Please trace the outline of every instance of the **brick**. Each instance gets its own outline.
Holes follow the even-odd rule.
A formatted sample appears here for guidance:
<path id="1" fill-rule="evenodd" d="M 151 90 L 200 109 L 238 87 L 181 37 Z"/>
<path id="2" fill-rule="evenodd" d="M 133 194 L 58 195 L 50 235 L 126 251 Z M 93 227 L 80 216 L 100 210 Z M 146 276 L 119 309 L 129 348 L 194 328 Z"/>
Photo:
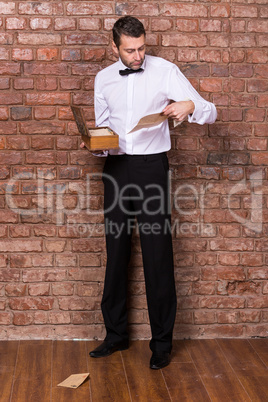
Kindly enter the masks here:
<path id="1" fill-rule="evenodd" d="M 7 18 L 6 19 L 6 29 L 9 30 L 22 30 L 26 28 L 27 26 L 27 19 L 23 17 L 17 18 L 18 17 L 9 18 L 11 17 Z"/>
<path id="2" fill-rule="evenodd" d="M 51 107 L 47 106 L 49 107 L 35 107 L 34 110 L 34 116 L 36 120 L 42 120 L 53 119 L 56 115 L 56 111 L 55 107 Z"/>
<path id="3" fill-rule="evenodd" d="M 268 90 L 268 85 L 267 80 L 261 79 L 250 79 L 252 80 L 248 80 L 248 92 L 267 92 Z"/>
<path id="4" fill-rule="evenodd" d="M 5 45 L 9 45 L 13 44 L 13 35 L 9 33 L 0 33 L 0 44 Z"/>
<path id="5" fill-rule="evenodd" d="M 63 78 L 61 79 L 60 80 L 60 88 L 64 90 L 68 90 L 81 89 L 82 83 L 80 79 L 74 78 Z M 71 110 L 70 112 L 70 117 L 71 115 Z M 63 110 L 63 108 L 60 109 Z M 60 115 L 59 118 L 61 118 Z"/>
<path id="6" fill-rule="evenodd" d="M 6 78 L 0 78 L 0 87 L 1 91 L 3 89 L 9 89 L 10 87 L 10 79 Z"/>
<path id="7" fill-rule="evenodd" d="M 1 240 L 0 243 L 0 251 L 3 252 L 41 252 L 42 250 L 42 241 L 38 240 L 29 239 L 25 240 L 24 239 L 20 240 L 14 240 L 11 242 L 8 240 Z M 12 219 L 12 223 L 16 223 L 16 220 Z"/>
<path id="8" fill-rule="evenodd" d="M 177 52 L 177 57 L 178 61 L 189 62 L 193 61 L 197 61 L 197 54 L 198 56 L 197 50 L 189 49 L 178 49 Z"/>
<path id="9" fill-rule="evenodd" d="M 230 43 L 230 36 L 226 34 L 220 34 L 214 33 L 216 34 L 211 33 L 209 36 L 209 42 L 210 46 L 219 48 L 218 47 L 222 48 L 229 47 Z"/>
<path id="10" fill-rule="evenodd" d="M 103 15 L 112 14 L 114 13 L 112 5 L 108 4 L 109 3 L 103 4 L 91 4 L 87 2 L 82 2 L 76 3 L 72 2 L 68 4 L 67 5 L 67 15 L 96 15 L 94 14 Z"/>
<path id="11" fill-rule="evenodd" d="M 101 20 L 98 18 L 79 18 L 79 23 L 78 21 L 79 29 L 82 30 L 98 31 L 101 30 Z"/>
<path id="12" fill-rule="evenodd" d="M 32 138 L 31 143 L 31 147 L 34 149 L 53 149 L 54 147 L 54 139 L 53 137 L 43 136 L 36 136 Z"/>
<path id="13" fill-rule="evenodd" d="M 190 4 L 192 5 L 184 4 L 165 3 L 160 5 L 160 11 L 161 15 L 170 16 L 192 17 L 207 17 L 208 15 L 208 10 L 206 6 L 197 4 Z"/>
<path id="14" fill-rule="evenodd" d="M 239 77 L 248 78 L 253 76 L 253 67 L 252 65 L 248 65 L 242 64 L 244 65 L 234 65 L 234 63 L 231 67 L 231 75 L 235 77 Z"/>
<path id="15" fill-rule="evenodd" d="M 207 65 L 202 65 L 196 64 L 192 63 L 194 64 L 188 64 L 185 66 L 181 67 L 181 70 L 185 76 L 190 77 L 205 77 L 210 75 L 209 70 L 209 66 Z"/>
<path id="16" fill-rule="evenodd" d="M 240 311 L 239 314 L 240 321 L 246 323 L 255 322 L 253 323 L 260 322 L 260 318 L 261 314 L 259 311 L 246 310 L 244 311 Z"/>
<path id="17" fill-rule="evenodd" d="M 247 300 L 247 307 L 250 308 L 267 308 L 268 304 L 268 296 L 263 296 L 263 295 L 258 297 L 256 296 L 252 297 L 248 297 Z"/>
<path id="18" fill-rule="evenodd" d="M 10 169 L 9 169 L 6 167 L 1 167 L 0 170 L 0 178 L 1 180 L 9 178 L 10 174 Z M 1 208 L 4 208 L 4 203 L 3 205 L 1 201 Z"/>
<path id="19" fill-rule="evenodd" d="M 30 64 L 26 63 L 24 67 L 24 71 L 26 75 L 59 75 L 59 76 L 68 74 L 68 69 L 66 64 L 62 63 L 34 63 Z M 47 55 L 48 53 L 51 55 L 51 50 L 47 51 L 46 49 L 45 52 Z M 52 54 L 54 54 L 53 50 Z"/>
<path id="20" fill-rule="evenodd" d="M 198 32 L 198 20 L 196 19 L 177 19 L 176 22 L 176 29 L 177 31 L 186 32 Z"/>
<path id="21" fill-rule="evenodd" d="M 69 312 L 61 312 L 63 311 L 57 312 L 52 311 L 49 313 L 48 322 L 51 324 L 56 324 L 54 325 L 63 324 L 70 324 L 71 321 L 70 314 Z"/>
<path id="22" fill-rule="evenodd" d="M 54 298 L 50 297 L 38 297 L 40 298 L 34 297 L 19 297 L 15 299 L 10 297 L 9 301 L 9 305 L 12 310 L 50 310 L 53 308 Z"/>
<path id="23" fill-rule="evenodd" d="M 266 107 L 268 98 L 268 95 L 264 94 L 265 95 L 260 95 L 259 94 L 257 103 L 258 107 Z M 260 126 L 259 128 L 261 128 Z"/>
<path id="24" fill-rule="evenodd" d="M 265 120 L 265 118 L 266 114 L 264 109 L 247 109 L 245 112 L 245 121 L 248 122 L 261 122 Z"/>
<path id="25" fill-rule="evenodd" d="M 53 77 L 52 78 L 44 77 L 38 77 L 36 80 L 36 89 L 39 91 L 44 91 L 44 90 L 48 91 L 52 91 L 56 90 L 58 85 L 57 83 L 57 79 Z"/>
<path id="26" fill-rule="evenodd" d="M 162 46 L 172 46 L 183 47 L 187 46 L 192 47 L 202 47 L 207 45 L 207 38 L 205 35 L 197 34 L 190 34 L 186 35 L 182 34 L 162 34 Z"/>
<path id="27" fill-rule="evenodd" d="M 227 311 L 221 311 L 217 312 L 217 322 L 221 324 L 228 323 L 233 324 L 237 323 L 238 314 L 237 312 Z"/>
<path id="28" fill-rule="evenodd" d="M 26 163 L 29 164 L 55 164 L 56 162 L 56 154 L 52 151 L 42 151 L 38 152 L 28 152 L 28 154 L 26 156 Z"/>
<path id="29" fill-rule="evenodd" d="M 51 3 L 41 2 L 37 3 L 33 2 L 20 2 L 18 12 L 19 10 L 19 14 L 34 15 L 51 15 L 53 10 L 52 5 Z"/>
<path id="30" fill-rule="evenodd" d="M 61 43 L 61 38 L 60 34 L 48 33 L 19 33 L 18 36 L 17 41 L 18 39 L 18 44 L 25 45 L 32 45 L 30 44 L 39 45 L 60 45 Z"/>
<path id="31" fill-rule="evenodd" d="M 215 294 L 215 282 L 194 282 L 193 285 L 193 294 L 206 295 L 210 295 Z"/>
<path id="32" fill-rule="evenodd" d="M 7 2 L 0 2 L 0 14 L 6 15 L 13 14 L 15 13 L 15 9 L 16 3 L 11 1 Z"/>
<path id="33" fill-rule="evenodd" d="M 267 78 L 268 76 L 268 66 L 264 65 L 259 65 L 255 67 L 255 71 L 256 77 L 265 78 Z"/>
<path id="34" fill-rule="evenodd" d="M 254 35 L 247 34 L 249 35 L 243 34 L 234 34 L 236 33 L 232 34 L 230 43 L 231 47 L 242 47 L 247 48 L 247 47 L 251 48 L 256 46 L 256 41 Z"/>
<path id="35" fill-rule="evenodd" d="M 194 314 L 194 320 L 195 324 L 208 324 L 215 323 L 216 321 L 216 316 L 215 312 L 209 311 L 205 311 L 201 310 L 199 311 L 195 311 Z"/>
<path id="36" fill-rule="evenodd" d="M 45 225 L 39 225 L 33 228 L 33 232 L 35 236 L 39 237 L 56 237 L 56 227 L 55 227 L 51 225 L 47 225 L 43 224 Z M 46 261 L 46 265 L 47 267 L 47 263 Z M 49 258 L 51 258 L 50 255 Z"/>
<path id="37" fill-rule="evenodd" d="M 223 179 L 234 180 L 242 180 L 244 176 L 244 172 L 243 168 L 239 167 L 233 167 L 231 168 L 223 168 L 222 171 L 222 177 Z M 231 149 L 234 147 L 232 146 L 229 148 Z"/>
<path id="38" fill-rule="evenodd" d="M 221 5 L 217 4 L 215 5 L 211 5 L 210 10 L 212 18 L 213 17 L 229 17 L 230 15 L 230 5 L 228 4 L 223 4 Z"/>
<path id="39" fill-rule="evenodd" d="M 202 309 L 203 307 L 210 308 L 217 308 L 222 309 L 220 308 L 226 309 L 226 308 L 230 309 L 235 308 L 233 309 L 240 308 L 238 309 L 244 308 L 245 304 L 245 302 L 244 298 L 239 298 L 228 296 L 229 297 L 219 296 L 204 296 L 200 298 L 200 305 Z"/>
<path id="40" fill-rule="evenodd" d="M 73 296 L 71 297 L 60 297 L 58 298 L 59 306 L 61 310 L 89 310 L 95 310 L 97 302 L 92 298 L 82 298 L 77 296 Z"/>
<path id="41" fill-rule="evenodd" d="M 6 107 L 0 107 L 0 118 L 1 122 L 3 120 L 8 120 L 8 108 Z"/>
<path id="42" fill-rule="evenodd" d="M 164 18 L 152 18 L 151 21 L 151 27 L 152 31 L 167 31 L 173 28 L 173 23 L 172 19 Z M 105 28 L 111 29 L 109 26 L 109 28 L 107 27 L 107 23 L 105 23 Z"/>
<path id="43" fill-rule="evenodd" d="M 31 296 L 48 296 L 50 292 L 50 285 L 46 283 L 47 284 L 30 284 L 28 288 L 30 297 Z"/>
<path id="44" fill-rule="evenodd" d="M 62 240 L 56 240 L 52 241 L 46 240 L 45 243 L 46 250 L 49 252 L 53 252 L 57 253 L 65 251 L 64 250 L 66 245 L 66 241 Z"/>
<path id="45" fill-rule="evenodd" d="M 217 250 L 242 251 L 252 251 L 254 247 L 253 241 L 250 239 L 245 239 L 243 240 L 239 239 L 225 239 L 221 240 L 211 240 L 210 243 L 210 249 L 213 250 Z"/>
<path id="46" fill-rule="evenodd" d="M 13 315 L 13 324 L 17 326 L 22 326 L 29 325 L 33 324 L 34 320 L 33 316 L 31 313 L 21 312 L 15 312 Z"/>
<path id="47" fill-rule="evenodd" d="M 0 66 L 0 75 L 16 75 L 20 74 L 20 65 L 14 62 L 2 62 Z"/>
<path id="48" fill-rule="evenodd" d="M 231 32 L 245 32 L 246 28 L 246 21 L 244 20 L 232 20 L 231 23 Z"/>
<path id="49" fill-rule="evenodd" d="M 30 18 L 30 28 L 33 30 L 42 30 L 51 29 L 52 23 L 52 22 L 51 18 Z"/>
<path id="50" fill-rule="evenodd" d="M 68 61 L 77 61 L 81 60 L 81 50 L 79 49 L 63 49 L 61 53 L 61 60 Z"/>
<path id="51" fill-rule="evenodd" d="M 64 134 L 64 123 L 60 122 L 53 122 L 55 121 L 47 122 L 30 121 L 26 122 L 22 122 L 20 126 L 20 132 L 23 134 L 47 134 L 45 135 L 52 134 Z"/>
<path id="52" fill-rule="evenodd" d="M 209 32 L 220 32 L 222 29 L 222 22 L 219 20 L 209 20 L 211 21 L 205 20 L 201 20 L 200 23 L 200 31 Z"/>
<path id="53" fill-rule="evenodd" d="M 84 60 L 93 61 L 103 61 L 105 58 L 105 49 L 85 49 L 83 52 L 83 58 Z"/>
<path id="54" fill-rule="evenodd" d="M 240 258 L 239 255 L 230 253 L 222 253 L 224 254 L 220 254 L 218 258 L 219 258 L 219 263 L 222 265 L 239 265 Z"/>
<path id="55" fill-rule="evenodd" d="M 14 89 L 19 90 L 33 89 L 34 87 L 34 80 L 31 78 L 15 78 L 13 81 Z"/>
<path id="56" fill-rule="evenodd" d="M 221 51 L 217 50 L 201 50 L 200 49 L 199 54 L 200 61 L 215 62 L 219 63 L 221 60 Z"/>
<path id="57" fill-rule="evenodd" d="M 260 47 L 265 47 L 266 49 L 268 40 L 268 35 L 266 34 L 263 35 L 259 34 L 257 38 L 257 45 Z"/>
<path id="58" fill-rule="evenodd" d="M 46 94 L 40 93 L 42 94 L 36 93 L 32 93 L 34 94 L 26 94 L 26 104 L 29 105 L 35 105 L 33 106 L 42 105 L 50 106 L 53 105 L 69 105 L 70 103 L 70 94 L 66 93 L 44 93 Z"/>
<path id="59" fill-rule="evenodd" d="M 42 49 L 37 49 L 37 60 L 44 61 L 53 61 L 58 59 L 58 49 L 56 48 L 40 48 Z M 63 66 L 60 67 L 63 68 Z M 57 67 L 59 67 L 58 65 Z"/>
<path id="60" fill-rule="evenodd" d="M 11 116 L 12 120 L 26 120 L 31 119 L 32 113 L 32 108 L 30 107 L 25 107 L 21 106 L 23 107 L 12 107 L 10 108 Z"/>
<path id="61" fill-rule="evenodd" d="M 256 6 L 233 6 L 231 11 L 232 17 L 237 18 L 253 18 L 258 16 L 258 10 Z"/>
<path id="62" fill-rule="evenodd" d="M 200 89 L 201 91 L 216 92 L 220 92 L 222 89 L 222 80 L 217 78 L 209 78 L 205 79 L 201 79 L 200 82 Z"/>
<path id="63" fill-rule="evenodd" d="M 52 269 L 27 269 L 29 270 L 24 270 L 22 275 L 23 281 L 24 282 L 26 283 L 31 282 L 55 282 L 59 281 L 60 282 L 66 280 L 66 274 L 67 276 L 66 270 L 62 269 L 56 269 L 58 270 Z"/>
<path id="64" fill-rule="evenodd" d="M 2 164 L 4 165 L 8 164 L 9 165 L 14 165 L 21 164 L 22 162 L 22 156 L 20 152 L 11 152 L 7 151 L 5 152 L 1 152 L 1 156 L 0 165 Z"/>
<path id="65" fill-rule="evenodd" d="M 64 42 L 67 45 L 108 45 L 109 43 L 109 39 L 108 35 L 101 34 L 95 33 L 84 33 L 82 34 L 78 33 L 73 33 L 65 35 Z"/>
<path id="66" fill-rule="evenodd" d="M 76 29 L 76 20 L 73 18 L 55 18 L 54 27 L 55 30 L 62 30 L 64 31 L 69 30 L 67 31 Z"/>
<path id="67" fill-rule="evenodd" d="M 259 20 L 249 20 L 247 28 L 248 32 L 261 32 L 267 33 L 268 27 L 268 21 L 266 20 L 262 21 L 258 19 Z"/>
<path id="68" fill-rule="evenodd" d="M 250 150 L 266 150 L 267 148 L 267 139 L 262 139 L 254 138 L 248 140 L 247 147 Z"/>

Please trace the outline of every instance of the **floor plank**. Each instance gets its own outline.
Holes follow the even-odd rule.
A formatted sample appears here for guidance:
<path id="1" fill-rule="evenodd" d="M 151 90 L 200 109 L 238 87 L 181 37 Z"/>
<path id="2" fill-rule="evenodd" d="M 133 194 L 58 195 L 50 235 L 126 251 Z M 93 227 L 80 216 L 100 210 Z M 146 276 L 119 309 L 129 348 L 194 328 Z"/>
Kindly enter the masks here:
<path id="1" fill-rule="evenodd" d="M 52 377 L 52 402 L 72 402 L 89 401 L 91 400 L 90 391 L 90 380 L 87 380 L 76 389 L 72 389 L 63 387 L 57 387 L 57 384 L 64 380 L 72 374 L 76 374 L 89 372 L 86 353 L 87 351 L 86 346 L 86 342 L 82 341 L 53 341 L 53 354 Z"/>
<path id="2" fill-rule="evenodd" d="M 163 377 L 161 371 L 162 370 L 151 370 L 149 367 L 149 361 L 151 356 L 151 352 L 149 348 L 149 341 L 136 341 L 131 344 L 130 348 L 126 351 L 121 352 L 122 354 L 130 390 L 132 401 L 170 401 L 171 399 Z"/>
<path id="3" fill-rule="evenodd" d="M 267 368 L 254 349 L 248 340 L 234 339 L 229 340 L 221 339 L 218 342 L 225 355 L 235 372 L 241 383 L 254 402 L 260 401 L 261 402 L 267 400 L 268 390 L 268 372 Z"/>
<path id="4" fill-rule="evenodd" d="M 204 385 L 212 401 L 249 401 L 251 400 L 236 376 L 235 375 L 233 370 L 221 350 L 217 344 L 216 340 L 210 339 L 212 340 L 192 341 L 187 341 L 186 345 Z"/>
<path id="5" fill-rule="evenodd" d="M 0 344 L 0 373 L 1 395 L 1 402 L 8 402 L 10 399 L 12 389 L 13 379 L 16 362 L 19 341 L 2 341 Z"/>
<path id="6" fill-rule="evenodd" d="M 179 340 L 174 342 L 171 358 L 171 364 L 163 370 L 163 375 L 172 400 L 176 401 L 178 400 L 182 402 L 186 401 L 193 402 L 198 401 L 196 402 L 210 401 L 208 394 L 196 369 L 188 350 L 185 341 Z"/>
<path id="7" fill-rule="evenodd" d="M 254 349 L 260 358 L 266 366 L 268 369 L 268 338 L 264 339 L 250 339 L 249 341 L 251 345 Z"/>
<path id="8" fill-rule="evenodd" d="M 87 355 L 90 374 L 90 378 L 92 397 L 92 402 L 107 401 L 118 401 L 127 402 L 131 401 L 129 391 L 127 380 L 125 373 L 121 352 L 117 352 L 105 358 L 93 358 L 89 356 L 89 352 L 97 347 L 101 342 L 87 342 Z"/>
<path id="9" fill-rule="evenodd" d="M 128 350 L 117 352 L 106 358 L 95 359 L 89 356 L 89 351 L 95 348 L 101 342 L 91 341 L 48 341 L 44 340 L 16 341 L 0 341 L 0 402 L 97 402 L 104 401 L 129 402 L 169 401 L 176 402 L 204 402 L 211 401 L 215 402 L 266 401 L 268 393 L 268 339 L 211 339 L 209 340 L 188 340 L 174 341 L 170 365 L 161 370 L 150 370 L 149 365 L 151 354 L 148 341 L 132 341 Z M 57 387 L 58 383 L 66 379 L 70 374 L 89 372 L 91 377 L 76 389 Z"/>
<path id="10" fill-rule="evenodd" d="M 11 400 L 12 402 L 31 401 L 50 401 L 51 393 L 51 378 L 52 348 L 52 341 L 36 341 L 20 341 L 18 352 L 17 362 L 15 370 L 13 390 Z"/>

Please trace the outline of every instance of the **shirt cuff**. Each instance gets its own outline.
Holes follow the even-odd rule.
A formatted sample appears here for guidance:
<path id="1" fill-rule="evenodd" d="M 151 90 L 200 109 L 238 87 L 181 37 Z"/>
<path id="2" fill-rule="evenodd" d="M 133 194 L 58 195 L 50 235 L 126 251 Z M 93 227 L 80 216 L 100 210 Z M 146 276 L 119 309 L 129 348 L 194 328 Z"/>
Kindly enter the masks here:
<path id="1" fill-rule="evenodd" d="M 91 152 L 93 156 L 100 157 L 107 157 L 108 155 L 108 151 L 106 150 L 99 152 Z"/>

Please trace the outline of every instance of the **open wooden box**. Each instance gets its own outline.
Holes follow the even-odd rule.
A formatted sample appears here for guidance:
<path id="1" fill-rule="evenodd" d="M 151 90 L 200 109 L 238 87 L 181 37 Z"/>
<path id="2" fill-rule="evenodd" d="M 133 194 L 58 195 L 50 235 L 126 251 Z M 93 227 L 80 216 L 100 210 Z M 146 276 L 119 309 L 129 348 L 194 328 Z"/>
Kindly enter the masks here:
<path id="1" fill-rule="evenodd" d="M 71 105 L 71 107 L 77 126 L 82 138 L 82 140 L 90 151 L 99 150 L 103 150 L 114 149 L 119 148 L 119 136 L 112 130 L 108 127 L 88 128 L 86 121 L 84 117 L 82 109 L 80 107 Z"/>

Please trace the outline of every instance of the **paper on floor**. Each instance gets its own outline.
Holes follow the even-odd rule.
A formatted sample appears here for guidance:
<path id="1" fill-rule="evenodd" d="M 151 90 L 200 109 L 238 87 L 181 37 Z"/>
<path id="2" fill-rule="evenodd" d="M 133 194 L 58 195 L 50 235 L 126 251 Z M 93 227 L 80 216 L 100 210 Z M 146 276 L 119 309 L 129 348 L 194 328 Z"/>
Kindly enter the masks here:
<path id="1" fill-rule="evenodd" d="M 89 377 L 89 373 L 83 373 L 79 374 L 75 374 L 71 375 L 62 382 L 57 385 L 58 386 L 70 388 L 77 388 Z"/>

